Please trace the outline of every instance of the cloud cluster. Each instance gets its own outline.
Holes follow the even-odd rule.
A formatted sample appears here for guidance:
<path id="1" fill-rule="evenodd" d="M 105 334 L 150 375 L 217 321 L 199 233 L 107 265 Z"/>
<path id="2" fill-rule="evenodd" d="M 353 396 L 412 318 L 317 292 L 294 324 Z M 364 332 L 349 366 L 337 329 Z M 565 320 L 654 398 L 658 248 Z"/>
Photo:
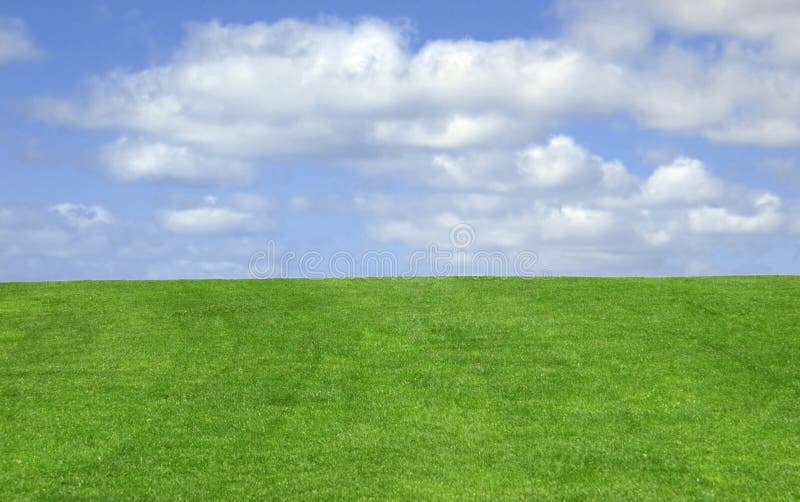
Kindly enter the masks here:
<path id="1" fill-rule="evenodd" d="M 793 0 L 742 0 L 698 2 L 691 0 L 656 0 L 644 2 L 633 0 L 562 0 L 560 9 L 566 27 L 563 41 L 575 47 L 588 57 L 617 63 L 628 78 L 630 97 L 627 110 L 642 126 L 698 133 L 713 141 L 772 147 L 791 147 L 800 145 L 800 125 L 797 119 L 800 108 L 800 35 L 796 27 L 800 21 L 800 3 Z"/>
<path id="2" fill-rule="evenodd" d="M 587 190 L 593 192 L 599 188 L 611 194 L 627 193 L 634 188 L 635 180 L 618 161 L 605 161 L 577 144 L 573 138 L 563 135 L 552 136 L 546 144 L 529 144 L 519 148 L 491 148 L 452 153 L 419 153 L 391 158 L 371 159 L 355 162 L 355 167 L 369 173 L 394 172 L 404 172 L 428 186 L 438 190 L 461 191 L 509 192 L 523 188 L 543 192 L 555 190 L 587 194 Z"/>
<path id="3" fill-rule="evenodd" d="M 116 72 L 98 80 L 83 103 L 59 100 L 40 100 L 37 112 L 51 120 L 126 131 L 126 136 L 103 149 L 102 161 L 115 176 L 129 180 L 148 178 L 218 181 L 220 170 L 237 179 L 247 172 L 240 159 L 310 156 L 353 159 L 394 151 L 468 148 L 521 141 L 561 117 L 582 110 L 610 111 L 615 105 L 613 96 L 598 93 L 584 85 L 587 80 L 605 81 L 611 93 L 620 77 L 613 65 L 595 63 L 569 48 L 544 40 L 510 40 L 488 43 L 469 41 L 434 41 L 412 54 L 403 28 L 373 18 L 354 24 L 338 22 L 310 23 L 288 20 L 273 24 L 221 25 L 214 23 L 193 25 L 184 44 L 169 63 L 133 73 Z"/>
<path id="4" fill-rule="evenodd" d="M 108 272 L 110 256 L 120 252 L 125 242 L 121 237 L 119 226 L 109 211 L 101 206 L 70 203 L 61 203 L 48 208 L 0 206 L 0 276 L 5 280 L 50 280 L 66 278 L 96 277 Z"/>
<path id="5" fill-rule="evenodd" d="M 677 258 L 710 259 L 721 239 L 733 239 L 742 244 L 752 244 L 766 236 L 795 234 L 792 214 L 796 209 L 773 193 L 729 183 L 716 176 L 699 160 L 681 156 L 658 167 L 644 179 L 632 174 L 619 161 L 608 161 L 590 153 L 569 137 L 557 135 L 544 144 L 529 146 L 506 158 L 506 164 L 492 163 L 493 171 L 486 178 L 496 176 L 507 182 L 501 186 L 482 185 L 480 177 L 466 190 L 441 192 L 420 198 L 367 194 L 356 198 L 355 207 L 376 217 L 368 229 L 371 237 L 382 242 L 397 242 L 420 247 L 432 242 L 447 248 L 448 229 L 460 222 L 467 222 L 477 230 L 476 247 L 509 251 L 527 249 L 542 253 L 543 261 L 565 273 L 595 273 L 615 261 L 618 268 L 605 270 L 609 273 L 631 273 L 637 262 L 646 273 L 686 273 L 686 268 L 670 268 L 670 260 Z M 459 179 L 474 159 L 464 158 L 451 162 L 447 171 Z"/>
<path id="6" fill-rule="evenodd" d="M 408 26 L 368 18 L 352 23 L 333 20 L 242 24 L 196 23 L 169 61 L 139 71 L 119 70 L 93 79 L 88 91 L 74 99 L 39 99 L 35 112 L 46 120 L 115 131 L 118 139 L 99 148 L 99 162 L 120 181 L 167 181 L 184 185 L 250 183 L 265 164 L 311 158 L 387 179 L 410 180 L 416 191 L 408 195 L 367 193 L 353 201 L 356 209 L 369 215 L 368 234 L 378 242 L 400 242 L 414 246 L 446 241 L 450 226 L 466 220 L 479 230 L 478 245 L 539 251 L 564 273 L 595 272 L 600 265 L 626 272 L 667 270 L 675 256 L 687 264 L 720 248 L 711 244 L 725 240 L 749 246 L 764 237 L 797 234 L 796 205 L 764 190 L 729 183 L 696 158 L 678 157 L 665 162 L 643 179 L 618 162 L 593 154 L 570 137 L 553 133 L 573 119 L 627 118 L 642 127 L 767 148 L 800 146 L 800 57 L 795 26 L 800 19 L 797 3 L 775 0 L 721 2 L 597 0 L 562 1 L 565 29 L 561 37 L 495 40 L 431 40 L 413 49 Z M 192 201 L 160 212 L 158 228 L 171 234 L 196 237 L 241 235 L 270 226 L 263 207 L 236 199 Z M 307 194 L 299 194 L 291 203 L 299 208 L 310 205 Z"/>
<path id="7" fill-rule="evenodd" d="M 246 180 L 252 176 L 250 161 L 290 156 L 350 160 L 434 150 L 452 153 L 470 149 L 520 145 L 546 133 L 572 117 L 601 117 L 622 112 L 646 127 L 701 134 L 713 140 L 774 146 L 800 145 L 800 71 L 796 65 L 782 64 L 769 54 L 724 40 L 707 51 L 682 43 L 651 44 L 659 24 L 688 33 L 723 32 L 744 41 L 767 39 L 772 47 L 795 32 L 784 30 L 783 9 L 792 20 L 796 10 L 783 6 L 758 11 L 771 13 L 767 20 L 727 24 L 728 18 L 747 19 L 750 3 L 741 1 L 740 8 L 710 8 L 683 1 L 678 9 L 622 2 L 626 15 L 608 19 L 608 27 L 619 21 L 643 25 L 646 33 L 623 42 L 603 40 L 604 35 L 585 30 L 580 19 L 591 18 L 591 26 L 607 26 L 595 17 L 611 16 L 617 4 L 578 2 L 567 36 L 555 39 L 512 39 L 483 42 L 471 40 L 432 40 L 415 51 L 410 49 L 407 28 L 371 18 L 357 22 L 284 20 L 273 24 L 223 25 L 216 22 L 192 25 L 182 46 L 167 63 L 135 72 L 117 71 L 96 80 L 83 100 L 42 99 L 36 104 L 40 115 L 50 120 L 122 131 L 123 137 L 103 149 L 101 159 L 112 173 L 123 180 L 158 179 L 218 182 L 223 179 Z M 640 57 L 621 56 L 598 47 L 626 45 Z M 709 21 L 693 23 L 695 10 Z M 622 26 L 613 28 L 612 34 L 626 33 Z"/>
<path id="8" fill-rule="evenodd" d="M 0 206 L 0 280 L 52 280 L 134 278 L 138 279 L 224 277 L 248 277 L 247 263 L 253 250 L 263 246 L 263 239 L 258 233 L 264 220 L 263 212 L 267 210 L 265 199 L 249 194 L 235 194 L 223 201 L 205 200 L 202 207 L 220 206 L 220 211 L 238 211 L 254 224 L 254 228 L 240 228 L 240 233 L 227 228 L 222 232 L 215 232 L 213 220 L 204 227 L 187 216 L 172 229 L 164 222 L 131 221 L 115 217 L 106 207 L 65 202 L 49 207 Z M 203 238 L 195 239 L 200 232 Z"/>

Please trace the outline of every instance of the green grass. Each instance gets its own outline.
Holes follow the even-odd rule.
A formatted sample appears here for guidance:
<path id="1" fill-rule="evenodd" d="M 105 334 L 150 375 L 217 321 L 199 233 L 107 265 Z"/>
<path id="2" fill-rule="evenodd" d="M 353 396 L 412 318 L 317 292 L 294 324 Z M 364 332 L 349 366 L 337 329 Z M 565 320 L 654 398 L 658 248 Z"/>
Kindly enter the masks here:
<path id="1" fill-rule="evenodd" d="M 684 279 L 508 279 L 492 278 L 40 283 L 0 285 L 0 495 L 1 499 L 394 498 L 652 498 L 797 499 L 800 495 L 800 277 L 733 277 Z"/>

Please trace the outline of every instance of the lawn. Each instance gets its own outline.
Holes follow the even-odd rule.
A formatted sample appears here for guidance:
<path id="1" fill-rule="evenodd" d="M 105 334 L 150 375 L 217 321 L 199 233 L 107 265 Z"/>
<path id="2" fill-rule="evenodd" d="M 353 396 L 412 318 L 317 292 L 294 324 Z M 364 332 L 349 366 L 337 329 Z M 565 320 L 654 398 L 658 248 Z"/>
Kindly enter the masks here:
<path id="1" fill-rule="evenodd" d="M 797 499 L 800 495 L 800 277 L 730 277 L 673 279 L 467 278 L 223 281 L 0 283 L 0 499 L 390 498 L 650 498 Z"/>

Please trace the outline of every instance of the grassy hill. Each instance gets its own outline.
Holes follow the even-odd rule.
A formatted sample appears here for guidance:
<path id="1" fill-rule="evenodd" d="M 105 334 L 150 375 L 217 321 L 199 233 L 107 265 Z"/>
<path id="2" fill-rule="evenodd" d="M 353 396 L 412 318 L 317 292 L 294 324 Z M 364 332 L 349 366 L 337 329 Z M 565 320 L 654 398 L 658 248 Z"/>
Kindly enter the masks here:
<path id="1" fill-rule="evenodd" d="M 368 497 L 417 498 L 525 497 L 797 499 L 800 495 L 800 277 L 733 277 L 684 279 L 514 279 L 486 278 L 42 283 L 0 285 L 0 493 L 3 498 L 202 498 Z"/>

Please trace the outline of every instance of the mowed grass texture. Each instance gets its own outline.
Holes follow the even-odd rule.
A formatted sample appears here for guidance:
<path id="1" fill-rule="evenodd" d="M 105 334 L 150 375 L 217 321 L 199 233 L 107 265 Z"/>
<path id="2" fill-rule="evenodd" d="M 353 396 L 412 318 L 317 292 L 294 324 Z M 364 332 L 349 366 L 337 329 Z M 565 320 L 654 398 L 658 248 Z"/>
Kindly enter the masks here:
<path id="1" fill-rule="evenodd" d="M 0 284 L 0 499 L 41 499 L 437 498 L 649 498 L 797 499 L 800 495 L 800 279 L 789 276 L 676 279 L 457 278 Z"/>

